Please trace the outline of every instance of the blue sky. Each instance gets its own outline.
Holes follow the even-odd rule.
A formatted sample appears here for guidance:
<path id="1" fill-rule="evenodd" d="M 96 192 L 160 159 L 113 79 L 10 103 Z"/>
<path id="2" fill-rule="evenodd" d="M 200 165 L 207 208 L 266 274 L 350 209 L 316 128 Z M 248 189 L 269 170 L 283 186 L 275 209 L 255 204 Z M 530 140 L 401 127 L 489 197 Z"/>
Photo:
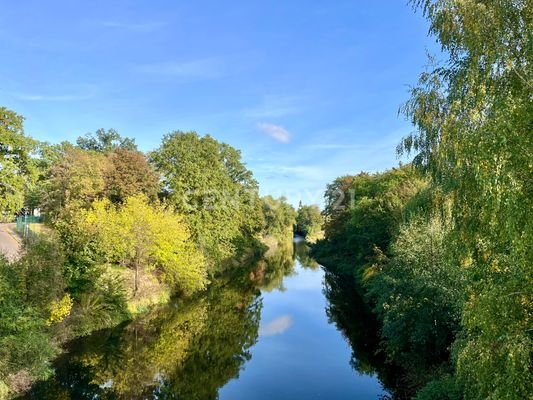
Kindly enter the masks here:
<path id="1" fill-rule="evenodd" d="M 325 185 L 338 176 L 363 170 L 376 171 L 397 165 L 395 147 L 400 138 L 413 129 L 398 113 L 399 105 L 408 98 L 408 87 L 415 83 L 426 62 L 426 51 L 437 52 L 435 40 L 427 36 L 427 22 L 404 1 L 280 1 L 73 1 L 5 1 L 0 1 L 0 76 L 0 104 L 25 115 L 26 132 L 36 138 L 53 142 L 69 140 L 102 127 L 117 129 L 122 135 L 135 138 L 141 150 L 147 151 L 157 147 L 163 135 L 174 130 L 194 130 L 201 134 L 207 133 L 241 150 L 245 161 L 258 180 L 263 194 L 286 195 L 292 202 L 321 203 Z"/>

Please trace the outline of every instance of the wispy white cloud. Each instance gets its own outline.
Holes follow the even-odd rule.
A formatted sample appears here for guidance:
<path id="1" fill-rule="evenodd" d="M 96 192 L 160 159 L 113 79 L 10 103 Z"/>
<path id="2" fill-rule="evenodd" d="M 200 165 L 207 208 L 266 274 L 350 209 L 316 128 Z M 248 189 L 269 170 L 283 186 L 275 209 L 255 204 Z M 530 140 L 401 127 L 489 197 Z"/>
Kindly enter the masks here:
<path id="1" fill-rule="evenodd" d="M 277 141 L 284 143 L 288 143 L 291 137 L 290 133 L 284 128 L 282 126 L 269 123 L 258 123 L 257 126 L 260 131 L 265 134 L 269 136 Z"/>
<path id="2" fill-rule="evenodd" d="M 258 105 L 242 110 L 245 117 L 260 119 L 258 118 L 277 118 L 295 114 L 301 111 L 303 99 L 301 97 L 293 96 L 266 95 Z"/>
<path id="3" fill-rule="evenodd" d="M 222 76 L 224 72 L 224 64 L 220 59 L 214 58 L 208 58 L 204 59 L 181 62 L 164 62 L 139 65 L 134 68 L 141 73 L 155 75 L 170 76 L 179 78 L 200 79 L 212 79 Z"/>
<path id="4" fill-rule="evenodd" d="M 293 323 L 293 318 L 289 315 L 283 315 L 273 320 L 260 328 L 259 333 L 260 336 L 272 336 L 276 335 L 281 334 L 288 330 Z"/>

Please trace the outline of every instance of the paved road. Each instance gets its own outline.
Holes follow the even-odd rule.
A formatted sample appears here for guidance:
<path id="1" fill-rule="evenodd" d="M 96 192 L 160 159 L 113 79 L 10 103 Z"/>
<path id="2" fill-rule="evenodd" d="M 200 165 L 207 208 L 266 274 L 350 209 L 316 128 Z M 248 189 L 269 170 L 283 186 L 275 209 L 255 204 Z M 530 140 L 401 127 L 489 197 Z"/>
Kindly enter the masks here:
<path id="1" fill-rule="evenodd" d="M 0 226 L 0 252 L 6 256 L 8 260 L 12 261 L 18 258 L 21 246 L 19 240 L 20 240 L 15 231 L 15 223 L 2 223 Z"/>

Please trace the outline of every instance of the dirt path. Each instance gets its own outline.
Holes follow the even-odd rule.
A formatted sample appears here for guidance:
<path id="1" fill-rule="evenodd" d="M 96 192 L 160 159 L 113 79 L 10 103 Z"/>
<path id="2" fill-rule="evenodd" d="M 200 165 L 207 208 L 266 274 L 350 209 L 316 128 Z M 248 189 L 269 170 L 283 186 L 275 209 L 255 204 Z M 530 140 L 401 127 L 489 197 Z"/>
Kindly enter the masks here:
<path id="1" fill-rule="evenodd" d="M 0 226 L 0 252 L 10 261 L 16 260 L 19 256 L 21 247 L 20 238 L 15 231 L 15 223 L 2 223 Z"/>

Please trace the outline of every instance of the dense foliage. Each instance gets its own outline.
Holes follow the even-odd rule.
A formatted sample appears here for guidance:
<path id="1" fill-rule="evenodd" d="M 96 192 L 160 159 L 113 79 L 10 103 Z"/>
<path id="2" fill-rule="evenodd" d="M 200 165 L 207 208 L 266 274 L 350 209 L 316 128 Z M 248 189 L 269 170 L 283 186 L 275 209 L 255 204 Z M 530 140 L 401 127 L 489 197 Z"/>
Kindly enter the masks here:
<path id="1" fill-rule="evenodd" d="M 11 391 L 18 391 L 27 389 L 33 378 L 45 378 L 50 375 L 51 369 L 46 361 L 58 353 L 58 349 L 51 339 L 50 327 L 46 324 L 50 314 L 50 306 L 52 302 L 61 298 L 63 285 L 61 274 L 58 270 L 56 262 L 61 262 L 58 258 L 57 249 L 44 243 L 38 245 L 18 262 L 9 264 L 4 258 L 0 259 L 0 386 L 7 385 Z"/>
<path id="2" fill-rule="evenodd" d="M 451 200 L 454 226 L 450 240 L 456 249 L 456 262 L 465 266 L 466 280 L 466 298 L 461 317 L 462 330 L 455 347 L 457 377 L 464 388 L 466 398 L 514 399 L 527 398 L 533 391 L 531 371 L 532 343 L 531 329 L 533 273 L 532 268 L 533 219 L 531 215 L 533 192 L 533 165 L 530 158 L 533 153 L 532 49 L 533 7 L 530 1 L 468 2 L 437 2 L 423 1 L 422 6 L 431 24 L 431 29 L 449 56 L 448 63 L 422 75 L 420 85 L 413 89 L 412 97 L 406 106 L 406 112 L 418 129 L 417 133 L 403 141 L 403 149 L 416 152 L 416 162 L 426 168 Z"/>
<path id="3" fill-rule="evenodd" d="M 314 251 L 319 257 L 322 252 L 335 253 L 338 258 L 337 267 L 350 272 L 356 263 L 358 276 L 362 276 L 363 268 L 375 255 L 377 251 L 387 253 L 389 244 L 393 237 L 398 231 L 401 223 L 406 221 L 407 205 L 416 201 L 416 194 L 426 186 L 426 181 L 410 166 L 405 166 L 382 173 L 372 174 L 363 173 L 355 176 L 345 176 L 337 179 L 327 187 L 325 198 L 324 219 L 325 240 L 321 241 Z"/>
<path id="4" fill-rule="evenodd" d="M 37 142 L 24 134 L 22 116 L 0 107 L 0 220 L 11 220 L 15 214 L 40 209 L 47 218 L 46 234 L 25 244 L 23 256 L 12 264 L 0 258 L 0 397 L 26 390 L 33 380 L 50 376 L 49 360 L 57 354 L 63 341 L 117 324 L 172 295 L 190 296 L 213 283 L 207 299 L 193 300 L 181 314 L 157 321 L 160 330 L 149 326 L 151 316 L 127 329 L 126 335 L 147 337 L 144 350 L 119 342 L 125 364 L 111 371 L 105 361 L 86 353 L 78 364 L 98 382 L 113 381 L 118 394 L 129 397 L 147 394 L 136 392 L 136 383 L 152 380 L 156 371 L 165 370 L 156 389 L 190 396 L 192 388 L 183 383 L 195 379 L 199 384 L 192 389 L 212 397 L 220 385 L 236 374 L 257 336 L 258 305 L 252 287 L 242 293 L 223 280 L 222 272 L 231 273 L 251 248 L 265 250 L 259 241 L 280 241 L 292 235 L 293 227 L 308 240 L 315 239 L 323 228 L 325 237 L 313 247 L 314 254 L 328 266 L 325 292 L 331 302 L 328 312 L 355 348 L 363 346 L 353 327 L 353 311 L 337 300 L 348 290 L 361 301 L 359 312 L 378 322 L 381 342 L 375 345 L 388 363 L 397 366 L 402 389 L 391 383 L 398 397 L 416 396 L 421 399 L 527 399 L 533 392 L 531 368 L 532 353 L 533 175 L 533 75 L 533 5 L 531 1 L 417 0 L 412 3 L 424 13 L 448 60 L 433 64 L 422 75 L 402 110 L 417 129 L 399 144 L 399 154 L 413 154 L 413 162 L 381 173 L 341 176 L 327 186 L 322 216 L 316 206 L 300 206 L 297 213 L 284 198 L 258 197 L 258 184 L 241 160 L 240 151 L 209 136 L 177 131 L 165 136 L 159 148 L 147 155 L 138 151 L 134 141 L 110 129 L 56 145 Z M 291 271 L 287 247 L 275 255 L 269 254 L 249 275 L 267 289 L 281 288 L 279 279 Z M 353 362 L 357 370 L 369 370 L 374 355 Z M 106 389 L 93 384 L 96 394 Z"/>
<path id="5" fill-rule="evenodd" d="M 265 224 L 263 231 L 265 235 L 269 235 L 279 239 L 283 238 L 292 237 L 293 227 L 295 223 L 296 214 L 293 207 L 287 203 L 287 199 L 283 197 L 276 199 L 269 195 L 262 198 L 262 208 Z"/>
<path id="6" fill-rule="evenodd" d="M 235 255 L 262 227 L 262 219 L 261 206 L 257 192 L 258 186 L 251 173 L 241 161 L 239 151 L 208 136 L 201 137 L 197 133 L 176 131 L 165 136 L 159 149 L 152 152 L 150 156 L 153 163 L 162 174 L 164 194 L 168 201 L 184 216 L 190 227 L 194 238 L 211 259 L 219 263 Z"/>
<path id="7" fill-rule="evenodd" d="M 308 242 L 313 242 L 320 238 L 322 233 L 323 218 L 319 208 L 317 205 L 304 205 L 300 204 L 297 211 L 295 232 L 303 236 Z"/>
<path id="8" fill-rule="evenodd" d="M 102 153 L 108 153 L 115 150 L 121 149 L 131 151 L 137 151 L 137 147 L 134 140 L 130 138 L 123 138 L 116 130 L 112 129 L 106 130 L 102 128 L 96 131 L 95 134 L 88 133 L 83 137 L 79 137 L 75 142 L 80 149 Z"/>
<path id="9" fill-rule="evenodd" d="M 82 213 L 82 229 L 96 241 L 95 247 L 100 251 L 106 262 L 130 268 L 134 271 L 133 288 L 133 296 L 137 295 L 140 283 L 140 274 L 155 271 L 162 281 L 174 289 L 189 294 L 204 288 L 206 284 L 206 268 L 204 258 L 191 240 L 187 227 L 182 220 L 172 209 L 157 205 L 151 206 L 145 196 L 137 195 L 126 199 L 123 207 L 116 207 L 107 200 L 95 201 L 89 211 Z"/>
<path id="10" fill-rule="evenodd" d="M 46 378 L 51 372 L 49 362 L 58 352 L 63 342 L 96 330 L 116 325 L 168 300 L 171 296 L 188 297 L 207 288 L 209 281 L 215 284 L 223 272 L 227 273 L 241 265 L 244 258 L 252 259 L 276 243 L 260 243 L 268 237 L 280 242 L 292 237 L 295 210 L 283 199 L 259 198 L 257 183 L 241 161 L 239 151 L 208 136 L 201 137 L 195 133 L 174 132 L 164 137 L 161 147 L 148 156 L 137 150 L 134 140 L 122 137 L 116 130 L 101 130 L 77 139 L 76 144 L 65 142 L 58 144 L 39 143 L 24 134 L 22 117 L 7 109 L 0 108 L 0 207 L 1 219 L 12 220 L 16 213 L 31 213 L 38 210 L 47 218 L 41 236 L 25 241 L 23 258 L 13 263 L 0 259 L 0 397 L 26 390 L 33 380 Z"/>
<path id="11" fill-rule="evenodd" d="M 28 398 L 48 399 L 88 397 L 93 398 L 159 398 L 216 399 L 219 394 L 219 389 L 240 374 L 244 365 L 252 356 L 250 349 L 258 340 L 262 302 L 258 289 L 280 288 L 283 277 L 292 273 L 295 263 L 293 248 L 290 247 L 249 265 L 244 274 L 237 271 L 213 282 L 207 290 L 191 298 L 181 299 L 174 304 L 160 308 L 140 316 L 133 322 L 80 339 L 71 344 L 68 355 L 59 359 L 55 376 L 44 382 L 40 382 L 32 389 Z M 305 257 L 306 248 L 296 249 L 296 256 Z M 249 280 L 248 272 L 254 278 Z"/>
<path id="12" fill-rule="evenodd" d="M 10 218 L 9 216 L 19 211 L 24 206 L 24 197 L 26 190 L 29 190 L 35 179 L 36 172 L 34 163 L 32 161 L 31 154 L 35 147 L 36 142 L 24 134 L 23 129 L 23 117 L 4 107 L 0 107 L 0 221 Z"/>
<path id="13" fill-rule="evenodd" d="M 380 319 L 384 350 L 390 360 L 406 368 L 406 381 L 415 390 L 427 384 L 419 393 L 419 399 L 528 399 L 533 391 L 531 370 L 532 344 L 531 329 L 533 273 L 533 232 L 532 205 L 533 103 L 531 98 L 532 76 L 532 5 L 527 1 L 424 1 L 413 2 L 423 11 L 449 60 L 422 74 L 403 110 L 418 130 L 401 142 L 399 152 L 414 152 L 414 166 L 430 183 L 422 186 L 417 175 L 407 177 L 403 184 L 392 184 L 394 171 L 383 174 L 340 177 L 326 191 L 326 239 L 315 247 L 315 254 L 355 276 L 357 290 L 365 295 L 368 304 Z M 397 201 L 387 201 L 392 195 Z"/>
<path id="14" fill-rule="evenodd" d="M 149 199 L 153 201 L 157 198 L 159 191 L 159 175 L 147 161 L 145 155 L 140 152 L 119 148 L 114 150 L 109 154 L 106 169 L 104 172 L 105 190 L 105 196 L 115 203 L 123 203 L 126 199 L 139 193 L 143 193 Z"/>

